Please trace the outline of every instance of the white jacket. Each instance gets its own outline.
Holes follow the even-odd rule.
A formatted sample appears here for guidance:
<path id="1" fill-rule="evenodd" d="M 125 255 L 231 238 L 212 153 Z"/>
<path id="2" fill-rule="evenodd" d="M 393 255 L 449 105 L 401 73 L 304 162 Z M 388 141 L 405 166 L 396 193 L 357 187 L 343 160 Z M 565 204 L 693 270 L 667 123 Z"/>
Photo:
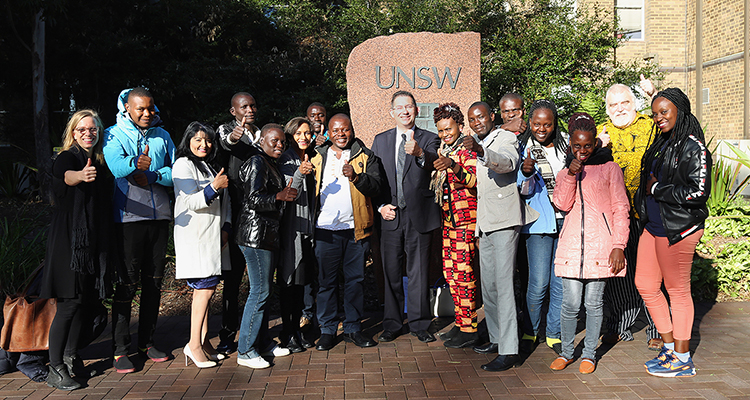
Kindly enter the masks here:
<path id="1" fill-rule="evenodd" d="M 203 191 L 214 179 L 214 175 L 201 172 L 192 161 L 185 157 L 181 157 L 173 165 L 172 174 L 176 199 L 174 209 L 174 241 L 176 257 L 176 279 L 203 278 L 221 274 L 222 267 L 221 246 L 221 229 L 224 223 L 231 223 L 231 212 L 228 191 L 224 189 L 221 196 L 208 205 Z"/>

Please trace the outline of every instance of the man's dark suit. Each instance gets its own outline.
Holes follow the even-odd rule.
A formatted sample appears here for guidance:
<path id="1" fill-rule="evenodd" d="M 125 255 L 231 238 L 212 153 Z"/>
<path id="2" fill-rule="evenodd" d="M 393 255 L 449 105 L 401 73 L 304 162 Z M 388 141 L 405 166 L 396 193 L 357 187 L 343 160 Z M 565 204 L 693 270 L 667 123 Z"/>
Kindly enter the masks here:
<path id="1" fill-rule="evenodd" d="M 428 293 L 428 276 L 430 233 L 441 225 L 441 211 L 434 200 L 434 193 L 429 188 L 430 176 L 439 145 L 439 138 L 433 133 L 414 126 L 414 138 L 419 146 L 424 152 L 424 167 L 417 165 L 417 157 L 406 154 L 404 169 L 403 187 L 406 204 L 406 209 L 396 209 L 396 218 L 388 222 L 381 217 L 381 249 L 385 279 L 385 304 L 383 330 L 397 332 L 403 327 L 403 310 L 404 296 L 402 280 L 402 267 L 406 253 L 406 271 L 408 278 L 408 294 L 407 315 L 411 332 L 426 330 L 431 322 Z M 378 205 L 389 204 L 398 206 L 398 199 L 396 179 L 396 140 L 397 130 L 394 128 L 376 135 L 372 147 L 373 152 L 381 159 L 388 183 L 379 200 Z"/>

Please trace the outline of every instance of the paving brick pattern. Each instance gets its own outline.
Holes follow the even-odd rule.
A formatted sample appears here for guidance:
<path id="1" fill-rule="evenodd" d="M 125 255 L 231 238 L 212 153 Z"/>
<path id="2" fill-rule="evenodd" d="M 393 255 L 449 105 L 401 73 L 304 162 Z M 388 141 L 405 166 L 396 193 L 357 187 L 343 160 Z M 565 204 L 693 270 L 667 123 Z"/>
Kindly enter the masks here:
<path id="1" fill-rule="evenodd" d="M 500 373 L 485 372 L 480 367 L 494 356 L 476 354 L 470 349 L 446 349 L 440 341 L 424 345 L 411 335 L 403 335 L 393 342 L 366 349 L 342 342 L 329 352 L 311 350 L 273 360 L 273 368 L 259 370 L 237 366 L 234 354 L 219 367 L 201 370 L 190 364 L 186 368 L 182 349 L 187 339 L 188 317 L 161 318 L 157 331 L 157 342 L 172 350 L 173 360 L 158 364 L 133 358 L 138 371 L 131 374 L 117 374 L 111 367 L 111 358 L 105 358 L 112 343 L 107 339 L 91 346 L 81 353 L 87 365 L 105 372 L 88 380 L 84 389 L 68 392 L 54 390 L 41 383 L 32 382 L 19 372 L 0 376 L 0 399 L 188 399 L 197 398 L 220 399 L 414 399 L 418 398 L 473 399 L 750 399 L 750 303 L 724 303 L 696 306 L 696 322 L 691 345 L 698 373 L 694 378 L 670 379 L 651 377 L 644 372 L 643 362 L 656 355 L 645 347 L 645 332 L 635 333 L 636 340 L 598 348 L 600 359 L 596 372 L 588 376 L 578 373 L 578 361 L 564 371 L 553 372 L 548 367 L 556 355 L 542 343 L 522 366 Z M 367 333 L 377 333 L 378 325 L 373 325 Z"/>

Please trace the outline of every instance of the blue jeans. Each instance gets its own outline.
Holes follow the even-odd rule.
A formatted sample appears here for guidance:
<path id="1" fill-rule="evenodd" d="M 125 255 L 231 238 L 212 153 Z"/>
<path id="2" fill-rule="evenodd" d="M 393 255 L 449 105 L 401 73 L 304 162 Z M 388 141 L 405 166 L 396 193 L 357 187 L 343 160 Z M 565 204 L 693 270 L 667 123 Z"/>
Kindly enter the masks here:
<path id="1" fill-rule="evenodd" d="M 365 257 L 369 247 L 369 238 L 365 238 L 359 241 L 355 241 L 353 229 L 335 231 L 317 228 L 315 232 L 315 252 L 319 267 L 319 273 L 318 277 L 319 287 L 317 299 L 317 314 L 321 333 L 335 335 L 338 325 L 337 313 L 338 309 L 338 298 L 339 268 L 341 268 L 344 278 L 344 286 L 343 303 L 345 318 L 343 327 L 345 333 L 355 333 L 361 330 L 360 322 L 364 308 L 364 277 Z"/>
<path id="2" fill-rule="evenodd" d="M 240 326 L 238 342 L 238 357 L 246 359 L 258 357 L 265 348 L 258 348 L 262 343 L 266 342 L 268 326 L 266 315 L 267 301 L 270 292 L 273 251 L 243 246 L 239 246 L 246 260 L 249 284 L 249 291 Z"/>
<path id="3" fill-rule="evenodd" d="M 563 301 L 561 309 L 561 328 L 562 356 L 572 360 L 575 347 L 574 343 L 577 325 L 577 318 L 580 308 L 582 295 L 585 286 L 586 328 L 582 358 L 588 358 L 594 360 L 603 318 L 603 296 L 606 280 L 562 278 L 563 288 Z"/>
<path id="4" fill-rule="evenodd" d="M 552 234 L 533 234 L 525 235 L 529 272 L 526 299 L 527 315 L 524 328 L 525 333 L 535 336 L 538 334 L 541 318 L 543 303 L 548 290 L 550 298 L 546 320 L 546 338 L 560 339 L 560 311 L 563 298 L 562 278 L 556 276 L 554 272 L 554 258 L 559 238 L 559 233 Z M 562 219 L 558 219 L 558 233 L 562 226 Z"/>

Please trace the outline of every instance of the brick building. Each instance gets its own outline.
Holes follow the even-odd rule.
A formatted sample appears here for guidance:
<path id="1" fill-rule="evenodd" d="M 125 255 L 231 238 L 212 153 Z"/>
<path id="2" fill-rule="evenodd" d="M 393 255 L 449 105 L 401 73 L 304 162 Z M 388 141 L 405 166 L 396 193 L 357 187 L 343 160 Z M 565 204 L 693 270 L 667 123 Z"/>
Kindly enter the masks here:
<path id="1" fill-rule="evenodd" d="M 666 74 L 665 81 L 658 83 L 660 87 L 674 86 L 683 90 L 690 98 L 693 112 L 707 128 L 707 137 L 733 140 L 750 139 L 750 126 L 745 109 L 748 105 L 745 69 L 748 28 L 744 11 L 748 0 L 578 0 L 578 5 L 597 4 L 620 15 L 621 34 L 628 38 L 617 50 L 615 56 L 618 60 L 641 59 L 655 61 Z M 697 33 L 702 39 L 700 47 L 696 48 L 696 9 L 700 6 L 701 32 Z M 702 71 L 696 71 L 696 49 L 702 56 Z M 699 89 L 702 93 L 702 111 L 696 102 L 696 93 Z M 702 73 L 701 88 L 696 79 L 696 75 Z"/>

